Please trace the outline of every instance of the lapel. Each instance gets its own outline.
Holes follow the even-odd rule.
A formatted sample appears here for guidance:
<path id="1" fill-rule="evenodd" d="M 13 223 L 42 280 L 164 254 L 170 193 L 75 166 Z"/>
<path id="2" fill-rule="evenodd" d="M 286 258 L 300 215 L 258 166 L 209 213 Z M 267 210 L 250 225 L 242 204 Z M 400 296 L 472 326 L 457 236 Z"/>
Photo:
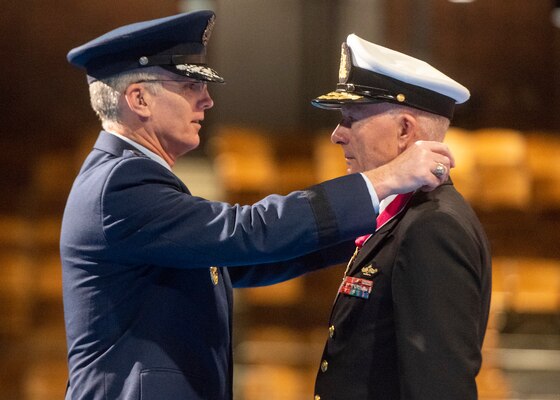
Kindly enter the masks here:
<path id="1" fill-rule="evenodd" d="M 372 236 L 365 242 L 362 248 L 359 252 L 353 264 L 354 264 L 350 272 L 356 268 L 360 268 L 364 266 L 364 261 L 370 259 L 369 255 L 375 252 L 379 248 L 383 245 L 387 237 L 394 229 L 402 218 L 406 213 L 407 206 L 399 215 L 387 223 L 382 227 Z"/>
<path id="2" fill-rule="evenodd" d="M 413 194 L 399 214 L 378 229 L 375 234 L 370 237 L 364 244 L 358 255 L 354 261 L 351 271 L 362 267 L 365 259 L 370 259 L 370 254 L 374 253 L 382 246 L 383 246 L 387 238 L 395 229 L 411 207 L 414 207 L 414 204 L 418 204 L 427 201 L 431 201 L 440 190 L 439 188 L 429 192 L 418 191 Z M 453 185 L 450 178 L 439 187 Z"/>
<path id="3" fill-rule="evenodd" d="M 347 277 L 360 277 L 359 270 L 366 266 L 365 260 L 370 260 L 369 255 L 381 246 L 382 246 L 388 236 L 396 226 L 406 212 L 414 196 L 413 194 L 406 194 L 397 199 L 395 203 L 390 209 L 391 203 L 377 218 L 377 222 L 378 226 L 375 233 L 368 238 L 364 243 L 365 236 L 356 239 L 357 251 L 348 263 L 347 269 L 344 274 L 342 283 L 339 289 L 332 309 L 330 318 L 332 318 L 335 307 L 342 293 L 346 293 L 347 287 Z M 366 278 L 365 281 L 371 281 L 371 279 Z M 361 272 L 367 277 L 366 272 Z"/>
<path id="4" fill-rule="evenodd" d="M 406 199 L 402 206 L 398 208 L 398 211 L 391 212 L 390 214 L 397 214 L 387 220 L 383 218 L 382 214 L 378 219 L 378 223 L 382 220 L 386 220 L 376 231 L 363 245 L 354 262 L 352 270 L 356 268 L 361 268 L 365 259 L 369 259 L 369 255 L 374 252 L 383 245 L 387 237 L 395 228 L 406 213 L 415 196 L 414 194 L 410 194 Z"/>

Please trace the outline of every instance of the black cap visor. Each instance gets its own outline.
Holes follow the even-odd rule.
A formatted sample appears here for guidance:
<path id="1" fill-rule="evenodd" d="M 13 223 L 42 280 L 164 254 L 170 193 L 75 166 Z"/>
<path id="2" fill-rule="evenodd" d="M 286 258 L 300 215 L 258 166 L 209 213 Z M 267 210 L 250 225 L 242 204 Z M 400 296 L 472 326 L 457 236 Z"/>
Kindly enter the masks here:
<path id="1" fill-rule="evenodd" d="M 347 83 L 339 83 L 336 90 L 312 100 L 312 104 L 317 107 L 327 109 L 338 109 L 344 104 L 361 104 L 385 102 L 399 104 L 412 107 L 443 116 L 451 119 L 453 115 L 455 100 L 449 97 L 421 87 L 403 82 L 377 73 L 352 66 Z"/>

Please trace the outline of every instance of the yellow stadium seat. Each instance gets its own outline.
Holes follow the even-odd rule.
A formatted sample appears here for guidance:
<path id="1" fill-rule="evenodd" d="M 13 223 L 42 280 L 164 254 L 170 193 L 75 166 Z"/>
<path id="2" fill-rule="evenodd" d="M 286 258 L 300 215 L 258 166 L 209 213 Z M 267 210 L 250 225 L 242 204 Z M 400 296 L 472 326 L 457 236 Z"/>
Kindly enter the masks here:
<path id="1" fill-rule="evenodd" d="M 469 202 L 476 202 L 476 197 L 478 185 L 478 175 L 476 172 L 476 166 L 475 153 L 472 135 L 470 131 L 454 127 L 450 127 L 447 132 L 444 141 L 449 147 L 454 157 L 456 165 L 450 172 L 451 178 L 456 188 Z"/>
<path id="2" fill-rule="evenodd" d="M 532 184 L 532 206 L 536 211 L 545 210 L 560 210 L 560 134 L 533 132 L 527 133 L 527 157 L 529 170 L 533 179 Z"/>
<path id="3" fill-rule="evenodd" d="M 478 185 L 476 198 L 478 207 L 488 210 L 502 209 L 527 210 L 530 204 L 531 190 L 531 183 L 529 170 L 526 160 L 526 141 L 524 136 L 521 132 L 509 129 L 491 128 L 487 129 L 481 129 L 473 132 L 473 139 L 478 177 Z"/>
<path id="4" fill-rule="evenodd" d="M 511 285 L 511 295 L 510 306 L 511 310 L 521 313 L 560 313 L 560 261 L 552 259 L 536 258 L 519 258 L 516 263 Z"/>
<path id="5" fill-rule="evenodd" d="M 276 167 L 274 159 L 274 146 L 269 135 L 260 130 L 242 127 L 227 126 L 219 129 L 216 135 L 211 139 L 209 147 L 213 157 L 214 167 L 224 191 L 228 196 L 229 201 L 240 199 L 255 200 L 259 199 L 262 195 L 271 193 L 278 183 Z"/>

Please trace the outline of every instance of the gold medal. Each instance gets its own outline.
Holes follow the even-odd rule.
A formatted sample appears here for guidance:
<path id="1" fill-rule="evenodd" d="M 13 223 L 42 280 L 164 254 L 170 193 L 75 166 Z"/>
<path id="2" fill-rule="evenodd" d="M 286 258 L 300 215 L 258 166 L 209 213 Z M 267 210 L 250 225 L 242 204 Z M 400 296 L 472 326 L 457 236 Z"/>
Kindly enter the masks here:
<path id="1" fill-rule="evenodd" d="M 217 285 L 219 281 L 219 279 L 218 268 L 213 266 L 214 267 L 209 267 L 211 280 L 214 285 Z"/>

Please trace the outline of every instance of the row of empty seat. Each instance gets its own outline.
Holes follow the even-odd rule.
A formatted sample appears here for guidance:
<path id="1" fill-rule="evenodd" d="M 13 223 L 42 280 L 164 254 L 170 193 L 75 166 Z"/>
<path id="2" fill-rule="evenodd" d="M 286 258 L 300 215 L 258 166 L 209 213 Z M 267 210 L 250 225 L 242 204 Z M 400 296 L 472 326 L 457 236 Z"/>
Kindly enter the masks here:
<path id="1" fill-rule="evenodd" d="M 525 313 L 535 313 L 542 314 L 547 313 L 560 315 L 560 260 L 544 258 L 520 257 L 494 257 L 492 262 L 493 274 L 493 283 L 492 304 L 495 309 L 506 312 Z"/>
<path id="2" fill-rule="evenodd" d="M 508 208 L 523 210 L 560 209 L 560 134 L 533 132 L 524 132 L 508 129 L 482 129 L 471 131 L 453 128 L 446 134 L 446 142 L 452 150 L 456 158 L 457 166 L 452 172 L 452 178 L 459 189 L 474 205 L 482 209 Z"/>
<path id="3" fill-rule="evenodd" d="M 505 208 L 519 210 L 560 210 L 560 134 L 518 131 L 509 129 L 494 128 L 473 130 L 450 128 L 445 140 L 452 150 L 456 160 L 456 168 L 452 170 L 451 175 L 457 187 L 475 207 L 485 210 Z M 289 134 L 271 134 L 254 128 L 224 127 L 213 138 L 210 147 L 216 170 L 227 193 L 234 197 L 249 193 L 260 195 L 275 192 L 282 193 L 345 174 L 346 168 L 341 149 L 330 142 L 329 132 Z"/>
<path id="4" fill-rule="evenodd" d="M 62 208 L 78 166 L 75 159 L 75 149 L 70 148 L 45 153 L 35 157 L 29 184 L 18 204 L 17 212 L 0 215 L 0 298 L 4 307 L 0 316 L 0 360 L 4 372 L 0 374 L 0 400 L 46 400 L 63 398 L 67 376 L 66 349 L 62 302 L 61 268 L 58 248 Z"/>
<path id="5" fill-rule="evenodd" d="M 65 352 L 64 322 L 62 312 L 62 289 L 60 260 L 58 252 L 58 241 L 60 226 L 60 216 L 45 216 L 33 218 L 25 216 L 0 215 L 0 301 L 2 305 L 0 316 L 0 362 L 3 366 L 3 370 L 0 374 L 0 399 L 36 400 L 62 398 L 64 394 L 67 371 Z"/>

